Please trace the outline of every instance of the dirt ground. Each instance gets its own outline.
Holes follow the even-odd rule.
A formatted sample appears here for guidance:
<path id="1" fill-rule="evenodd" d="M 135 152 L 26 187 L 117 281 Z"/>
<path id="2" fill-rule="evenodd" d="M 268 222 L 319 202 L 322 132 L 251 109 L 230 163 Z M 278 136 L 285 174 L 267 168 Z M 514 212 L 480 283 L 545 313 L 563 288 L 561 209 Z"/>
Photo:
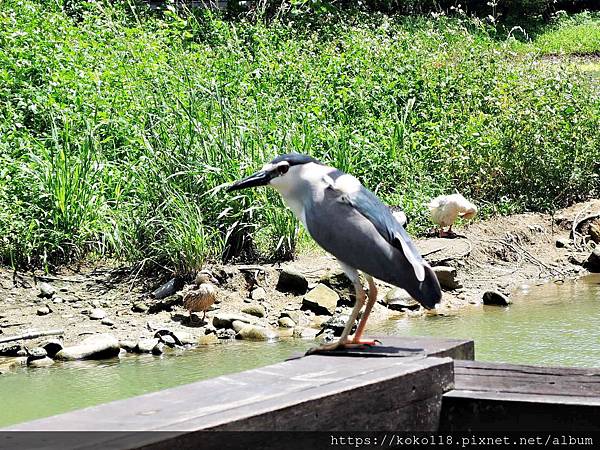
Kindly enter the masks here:
<path id="1" fill-rule="evenodd" d="M 462 287 L 445 291 L 442 302 L 435 311 L 392 311 L 382 304 L 376 304 L 369 323 L 400 315 L 441 314 L 467 306 L 480 304 L 484 291 L 495 290 L 508 295 L 515 290 L 531 285 L 579 276 L 586 272 L 582 265 L 592 248 L 570 238 L 572 224 L 593 213 L 600 214 L 600 199 L 574 205 L 551 216 L 543 214 L 524 214 L 478 221 L 456 229 L 458 236 L 453 239 L 430 238 L 416 240 L 417 246 L 432 265 L 444 265 L 456 268 L 458 282 Z M 157 329 L 181 330 L 195 337 L 205 335 L 207 327 L 190 323 L 182 306 L 177 304 L 170 310 L 152 311 L 156 301 L 148 295 L 161 284 L 157 280 L 136 277 L 118 268 L 97 264 L 74 269 L 65 268 L 59 273 L 48 275 L 40 273 L 16 273 L 9 269 L 0 269 L 0 342 L 5 338 L 33 331 L 64 330 L 65 345 L 75 344 L 90 334 L 110 333 L 122 341 L 154 336 Z M 207 315 L 208 324 L 217 313 L 239 312 L 249 306 L 262 306 L 267 313 L 259 323 L 289 337 L 292 331 L 278 327 L 278 321 L 284 311 L 297 311 L 301 309 L 303 296 L 282 293 L 275 289 L 281 268 L 290 267 L 306 276 L 310 289 L 325 275 L 340 272 L 335 259 L 321 253 L 300 255 L 295 261 L 278 265 L 235 265 L 210 267 L 222 282 L 219 288 L 219 301 Z M 300 311 L 300 316 L 305 315 L 305 328 L 317 328 L 328 317 L 316 316 L 308 311 Z M 57 290 L 51 298 L 40 298 L 40 288 L 43 281 Z M 264 288 L 264 299 L 251 299 L 252 293 L 258 287 Z M 89 315 L 98 308 L 105 313 L 104 319 L 93 320 Z M 379 297 L 383 298 L 391 287 L 379 283 Z M 557 246 L 557 240 L 562 240 L 564 247 Z"/>

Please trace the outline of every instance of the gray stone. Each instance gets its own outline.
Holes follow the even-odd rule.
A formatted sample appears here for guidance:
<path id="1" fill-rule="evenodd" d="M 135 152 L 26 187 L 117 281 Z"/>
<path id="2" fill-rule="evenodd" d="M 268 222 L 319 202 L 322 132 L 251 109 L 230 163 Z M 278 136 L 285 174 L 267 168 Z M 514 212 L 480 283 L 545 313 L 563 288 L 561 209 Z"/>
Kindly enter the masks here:
<path id="1" fill-rule="evenodd" d="M 41 358 L 37 359 L 28 360 L 27 365 L 30 367 L 35 368 L 48 367 L 54 364 L 54 360 L 46 356 Z"/>
<path id="2" fill-rule="evenodd" d="M 89 317 L 93 320 L 101 320 L 105 318 L 106 316 L 107 315 L 105 311 L 99 308 L 94 308 L 90 313 Z"/>
<path id="3" fill-rule="evenodd" d="M 44 348 L 40 347 L 33 347 L 35 348 L 28 349 L 28 363 L 33 360 L 40 359 L 47 357 L 47 352 Z"/>
<path id="4" fill-rule="evenodd" d="M 158 342 L 152 349 L 152 354 L 157 356 L 163 354 L 164 352 L 165 345 L 161 342 Z"/>
<path id="5" fill-rule="evenodd" d="M 302 295 L 306 293 L 308 288 L 308 282 L 304 275 L 290 268 L 284 268 L 280 273 L 276 289 L 282 292 L 291 293 L 299 295 Z"/>
<path id="6" fill-rule="evenodd" d="M 296 326 L 296 323 L 289 317 L 281 317 L 278 321 L 278 323 L 279 327 L 286 328 L 292 328 Z"/>
<path id="7" fill-rule="evenodd" d="M 53 303 L 57 304 L 64 303 L 64 299 L 61 297 L 55 296 L 52 300 Z"/>
<path id="8" fill-rule="evenodd" d="M 243 313 L 251 315 L 260 318 L 262 318 L 266 316 L 266 312 L 264 307 L 260 305 L 251 305 L 246 307 L 245 307 L 240 311 Z"/>
<path id="9" fill-rule="evenodd" d="M 343 314 L 339 314 L 332 317 L 326 322 L 322 325 L 325 330 L 332 330 L 335 337 L 336 336 L 341 336 L 346 324 L 350 317 L 349 315 Z M 355 328 L 355 325 L 352 327 Z"/>
<path id="10" fill-rule="evenodd" d="M 37 314 L 38 316 L 42 316 L 47 315 L 51 313 L 51 309 L 47 306 L 43 306 L 37 309 Z"/>
<path id="11" fill-rule="evenodd" d="M 349 298 L 354 299 L 355 294 L 353 284 L 347 276 L 343 271 L 338 271 L 334 272 L 330 272 L 321 277 L 320 282 L 333 290 L 338 293 L 339 296 L 343 298 Z"/>
<path id="12" fill-rule="evenodd" d="M 570 246 L 571 244 L 571 240 L 567 238 L 560 238 L 556 240 L 555 245 L 558 248 L 566 248 Z"/>
<path id="13" fill-rule="evenodd" d="M 508 297 L 501 293 L 496 291 L 488 291 L 483 294 L 483 305 L 500 306 L 509 306 L 512 302 Z"/>
<path id="14" fill-rule="evenodd" d="M 79 344 L 74 346 L 65 347 L 56 354 L 55 358 L 61 360 L 97 359 L 101 359 L 114 357 L 118 355 L 120 350 L 119 342 L 117 338 L 110 334 L 103 333 L 88 337 Z"/>
<path id="15" fill-rule="evenodd" d="M 160 337 L 160 339 L 162 342 L 170 347 L 174 347 L 176 345 L 176 341 L 173 336 L 169 334 L 165 334 Z"/>
<path id="16" fill-rule="evenodd" d="M 220 339 L 234 339 L 236 336 L 236 332 L 232 329 L 227 328 L 223 328 L 221 329 L 217 329 L 216 334 L 217 338 Z"/>
<path id="17" fill-rule="evenodd" d="M 138 343 L 133 340 L 121 340 L 123 341 L 119 341 L 119 346 L 127 352 L 132 353 L 136 352 L 137 348 L 137 344 Z"/>
<path id="18" fill-rule="evenodd" d="M 262 301 L 266 299 L 266 293 L 265 289 L 261 287 L 256 287 L 258 288 L 253 289 L 251 293 L 251 299 L 257 301 Z"/>
<path id="19" fill-rule="evenodd" d="M 136 350 L 136 352 L 141 353 L 151 353 L 153 349 L 159 342 L 160 341 L 156 338 L 140 338 L 137 343 Z"/>
<path id="20" fill-rule="evenodd" d="M 272 330 L 260 326 L 248 324 L 244 324 L 237 334 L 238 339 L 257 341 L 266 341 L 271 340 L 277 338 L 277 334 Z"/>
<path id="21" fill-rule="evenodd" d="M 196 339 L 191 334 L 184 331 L 174 331 L 172 334 L 176 341 L 179 341 L 179 345 L 191 345 L 195 343 Z"/>
<path id="22" fill-rule="evenodd" d="M 111 319 L 107 317 L 105 317 L 105 318 L 101 320 L 101 324 L 108 326 L 112 326 L 114 325 L 114 321 Z"/>
<path id="23" fill-rule="evenodd" d="M 227 328 L 232 328 L 233 321 L 238 320 L 242 322 L 253 324 L 259 323 L 256 317 L 246 314 L 224 313 L 217 313 L 213 318 L 213 326 L 218 329 Z"/>
<path id="24" fill-rule="evenodd" d="M 51 285 L 45 282 L 41 282 L 39 286 L 40 292 L 37 296 L 44 298 L 52 298 L 52 296 L 56 293 L 56 289 Z"/>
<path id="25" fill-rule="evenodd" d="M 135 302 L 132 307 L 132 311 L 135 312 L 144 313 L 148 311 L 148 307 L 145 303 L 140 301 L 141 302 Z"/>
<path id="26" fill-rule="evenodd" d="M 318 284 L 316 287 L 304 296 L 302 304 L 302 309 L 308 309 L 318 314 L 328 314 L 330 315 L 334 313 L 340 296 L 330 288 L 322 284 Z"/>
<path id="27" fill-rule="evenodd" d="M 316 338 L 318 331 L 318 330 L 312 328 L 300 327 L 295 327 L 294 330 L 293 336 L 296 338 L 307 339 L 311 339 L 311 340 Z"/>
<path id="28" fill-rule="evenodd" d="M 584 267 L 589 271 L 593 273 L 597 273 L 600 272 L 600 244 L 592 252 L 584 263 Z"/>
<path id="29" fill-rule="evenodd" d="M 234 320 L 232 323 L 232 329 L 237 333 L 246 325 L 247 325 L 246 323 L 238 320 Z"/>
<path id="30" fill-rule="evenodd" d="M 387 292 L 383 302 L 390 310 L 397 311 L 404 311 L 409 310 L 414 311 L 420 309 L 420 304 L 409 295 L 404 289 L 398 288 L 394 288 Z"/>
<path id="31" fill-rule="evenodd" d="M 61 339 L 48 339 L 43 341 L 40 345 L 46 352 L 50 358 L 54 358 L 58 352 L 59 352 L 64 348 L 63 343 Z"/>
<path id="32" fill-rule="evenodd" d="M 183 295 L 178 293 L 156 301 L 148 307 L 147 306 L 147 311 L 152 314 L 164 311 L 170 312 L 176 307 L 183 305 Z M 144 311 L 138 311 L 141 312 L 146 312 Z"/>
<path id="33" fill-rule="evenodd" d="M 447 266 L 434 266 L 432 268 L 442 288 L 451 290 L 456 289 L 462 287 L 460 283 L 456 280 L 457 272 L 455 268 Z"/>

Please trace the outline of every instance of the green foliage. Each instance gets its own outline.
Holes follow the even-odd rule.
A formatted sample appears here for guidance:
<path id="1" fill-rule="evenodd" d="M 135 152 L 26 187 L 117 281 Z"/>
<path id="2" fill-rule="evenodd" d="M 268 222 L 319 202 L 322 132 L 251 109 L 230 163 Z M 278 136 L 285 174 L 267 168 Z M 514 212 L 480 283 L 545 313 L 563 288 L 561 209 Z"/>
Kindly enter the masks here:
<path id="1" fill-rule="evenodd" d="M 240 21 L 226 22 L 209 12 L 177 13 L 173 9 L 156 14 L 135 7 L 99 1 L 78 2 L 75 7 L 49 2 L 5 0 L 0 9 L 0 260 L 10 264 L 49 264 L 96 252 L 181 272 L 202 266 L 206 259 L 239 255 L 286 258 L 294 253 L 299 226 L 274 193 L 264 188 L 230 195 L 222 189 L 230 182 L 255 170 L 279 152 L 305 152 L 352 173 L 390 204 L 405 206 L 415 233 L 429 226 L 425 204 L 432 196 L 457 190 L 484 206 L 484 214 L 549 209 L 600 193 L 599 93 L 587 75 L 570 66 L 558 67 L 540 63 L 536 50 L 514 53 L 514 40 L 498 41 L 496 30 L 466 19 L 389 18 L 378 14 L 343 16 L 309 24 L 274 20 L 270 25 Z"/>

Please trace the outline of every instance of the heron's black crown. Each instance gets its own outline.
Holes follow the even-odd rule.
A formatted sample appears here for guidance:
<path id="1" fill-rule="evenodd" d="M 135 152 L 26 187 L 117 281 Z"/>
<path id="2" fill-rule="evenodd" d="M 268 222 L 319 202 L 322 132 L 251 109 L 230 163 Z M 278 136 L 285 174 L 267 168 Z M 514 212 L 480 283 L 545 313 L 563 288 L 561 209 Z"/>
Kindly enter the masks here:
<path id="1" fill-rule="evenodd" d="M 289 163 L 289 166 L 299 165 L 308 163 L 312 162 L 321 165 L 322 163 L 316 159 L 307 155 L 296 153 L 291 153 L 287 154 L 279 155 L 271 161 L 271 164 L 276 164 L 280 162 L 285 161 Z"/>

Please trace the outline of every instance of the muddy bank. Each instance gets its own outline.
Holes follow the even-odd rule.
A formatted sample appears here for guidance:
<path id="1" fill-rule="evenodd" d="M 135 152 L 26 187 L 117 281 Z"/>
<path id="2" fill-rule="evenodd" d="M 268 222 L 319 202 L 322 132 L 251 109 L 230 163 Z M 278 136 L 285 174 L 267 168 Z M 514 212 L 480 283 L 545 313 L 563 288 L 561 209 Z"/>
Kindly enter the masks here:
<path id="1" fill-rule="evenodd" d="M 179 284 L 172 294 L 160 299 L 152 298 L 151 293 L 162 284 L 155 280 L 136 277 L 121 269 L 99 264 L 49 275 L 16 272 L 0 269 L 0 351 L 6 359 L 0 360 L 0 373 L 11 365 L 27 363 L 34 366 L 51 365 L 54 359 L 73 359 L 112 357 L 124 351 L 163 354 L 171 349 L 213 344 L 235 338 L 258 340 L 293 338 L 313 339 L 324 326 L 329 330 L 320 336 L 331 336 L 343 323 L 351 305 L 349 285 L 333 258 L 321 253 L 300 255 L 294 262 L 277 265 L 234 265 L 209 267 L 219 282 L 217 301 L 207 313 L 206 321 L 201 322 L 202 313 L 192 321 L 183 307 Z M 379 300 L 368 323 L 421 314 L 446 314 L 458 308 L 480 306 L 486 292 L 492 291 L 510 301 L 511 291 L 550 281 L 558 282 L 587 273 L 583 266 L 594 245 L 589 239 L 590 223 L 583 223 L 576 231 L 575 240 L 571 235 L 573 224 L 593 213 L 600 213 L 600 199 L 573 206 L 554 215 L 524 214 L 477 222 L 463 228 L 457 228 L 458 237 L 454 239 L 427 238 L 418 240 L 417 245 L 428 261 L 437 268 L 444 290 L 442 304 L 434 311 L 425 311 L 403 293 L 384 284 L 379 284 Z M 33 336 L 52 331 L 50 336 Z"/>

